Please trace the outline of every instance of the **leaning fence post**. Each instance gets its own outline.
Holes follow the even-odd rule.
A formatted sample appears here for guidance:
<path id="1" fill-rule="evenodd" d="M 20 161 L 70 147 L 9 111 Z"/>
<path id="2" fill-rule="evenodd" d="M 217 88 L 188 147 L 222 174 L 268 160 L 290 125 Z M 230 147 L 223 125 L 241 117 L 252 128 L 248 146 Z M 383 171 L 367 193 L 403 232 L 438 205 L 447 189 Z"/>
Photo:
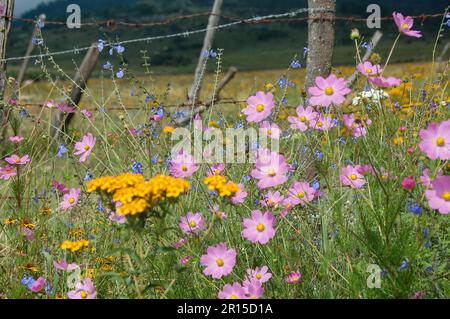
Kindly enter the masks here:
<path id="1" fill-rule="evenodd" d="M 189 103 L 194 103 L 201 89 L 202 81 L 202 71 L 206 62 L 208 58 L 204 53 L 206 51 L 211 49 L 215 33 L 215 28 L 218 24 L 220 17 L 221 12 L 221 8 L 223 4 L 223 0 L 215 0 L 211 14 L 208 23 L 207 27 L 207 31 L 205 35 L 203 45 L 195 72 L 194 81 L 188 94 Z"/>
<path id="2" fill-rule="evenodd" d="M 309 11 L 308 28 L 308 49 L 309 49 L 307 57 L 307 73 L 305 83 L 305 87 L 308 88 L 314 85 L 315 78 L 318 76 L 328 76 L 331 70 L 331 65 L 333 56 L 335 37 L 335 10 L 336 0 L 308 0 Z"/>
<path id="3" fill-rule="evenodd" d="M 25 54 L 25 58 L 22 63 L 17 79 L 18 84 L 20 85 L 23 81 L 28 65 L 29 61 L 29 57 L 31 54 L 35 46 L 33 40 L 36 35 L 37 35 L 39 27 L 37 23 L 35 27 L 33 30 L 31 38 Z M 45 14 L 41 14 L 38 19 L 38 21 L 43 22 L 44 22 L 46 18 Z"/>
<path id="4" fill-rule="evenodd" d="M 96 65 L 99 56 L 98 43 L 96 42 L 91 44 L 91 46 L 85 56 L 80 67 L 73 80 L 74 83 L 71 92 L 70 99 L 66 102 L 71 106 L 76 107 L 80 102 L 85 88 L 89 78 L 92 72 Z M 70 113 L 66 115 L 60 111 L 55 113 L 52 123 L 52 134 L 56 139 L 61 131 L 65 132 L 73 119 L 74 113 Z"/>
<path id="5" fill-rule="evenodd" d="M 14 6 L 14 0 L 0 0 L 0 60 L 0 124 L 0 128 L 3 129 L 6 125 L 7 112 L 6 105 L 4 102 L 4 94 L 7 82 L 6 61 L 4 61 L 6 54 L 8 36 L 10 32 L 12 23 L 12 19 Z M 1 135 L 0 139 L 2 139 Z"/>

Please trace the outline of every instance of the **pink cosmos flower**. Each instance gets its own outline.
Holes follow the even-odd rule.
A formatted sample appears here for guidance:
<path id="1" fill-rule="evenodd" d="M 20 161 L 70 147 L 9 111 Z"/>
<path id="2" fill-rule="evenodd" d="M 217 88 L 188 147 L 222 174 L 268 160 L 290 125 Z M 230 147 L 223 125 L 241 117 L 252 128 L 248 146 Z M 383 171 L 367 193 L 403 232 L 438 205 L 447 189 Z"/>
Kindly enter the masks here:
<path id="1" fill-rule="evenodd" d="M 190 257 L 188 256 L 184 256 L 180 261 L 180 265 L 183 266 L 184 266 L 190 261 Z"/>
<path id="2" fill-rule="evenodd" d="M 297 116 L 289 116 L 288 119 L 289 123 L 291 123 L 290 127 L 295 130 L 295 129 L 299 129 L 301 132 L 305 132 L 308 128 L 310 121 L 311 121 L 317 117 L 317 114 L 311 106 L 307 106 L 306 109 L 302 106 L 298 106 L 296 109 Z"/>
<path id="3" fill-rule="evenodd" d="M 85 162 L 88 156 L 91 154 L 94 147 L 96 143 L 96 139 L 90 132 L 83 137 L 81 141 L 75 143 L 75 147 L 76 153 L 75 151 L 74 155 L 81 155 L 79 161 L 80 162 Z"/>
<path id="4" fill-rule="evenodd" d="M 422 129 L 419 133 L 421 140 L 419 147 L 430 159 L 435 160 L 437 159 L 448 160 L 450 159 L 450 119 L 439 124 L 435 123 L 430 123 L 426 129 Z"/>
<path id="5" fill-rule="evenodd" d="M 24 139 L 24 137 L 20 136 L 10 136 L 9 138 L 10 142 L 14 143 L 15 144 L 20 144 Z"/>
<path id="6" fill-rule="evenodd" d="M 253 243 L 267 244 L 269 241 L 271 239 L 275 236 L 276 230 L 275 231 L 276 220 L 272 212 L 268 211 L 263 213 L 259 210 L 253 210 L 252 213 L 252 218 L 245 218 L 243 221 L 244 229 L 242 232 L 242 236 Z"/>
<path id="7" fill-rule="evenodd" d="M 64 194 L 63 199 L 64 200 L 60 203 L 59 208 L 65 210 L 72 208 L 77 205 L 80 197 L 81 192 L 81 188 L 74 189 L 76 188 L 71 188 L 68 193 Z"/>
<path id="8" fill-rule="evenodd" d="M 5 158 L 5 161 L 12 165 L 26 165 L 30 160 L 30 159 L 28 155 L 24 155 L 23 157 L 21 157 L 15 154 L 13 155 Z"/>
<path id="9" fill-rule="evenodd" d="M 179 225 L 183 232 L 187 234 L 193 234 L 197 235 L 202 231 L 205 229 L 205 221 L 201 214 L 200 213 L 196 213 L 188 212 L 186 216 L 182 216 L 180 220 L 180 224 Z"/>
<path id="10" fill-rule="evenodd" d="M 224 212 L 220 211 L 220 209 L 218 205 L 208 205 L 209 211 L 218 218 L 222 220 L 228 219 L 226 218 L 228 217 L 227 214 Z"/>
<path id="11" fill-rule="evenodd" d="M 91 111 L 90 113 L 90 111 L 86 109 L 82 109 L 80 112 L 87 118 L 89 119 L 92 118 L 92 114 L 93 115 Z"/>
<path id="12" fill-rule="evenodd" d="M 29 241 L 33 241 L 34 239 L 34 237 L 33 230 L 29 228 L 25 227 L 21 227 L 20 229 L 20 233 L 22 234 L 24 240 Z"/>
<path id="13" fill-rule="evenodd" d="M 44 288 L 46 283 L 46 279 L 43 277 L 39 277 L 33 284 L 30 288 L 31 291 L 36 293 L 40 291 Z"/>
<path id="14" fill-rule="evenodd" d="M 368 81 L 379 87 L 386 88 L 388 88 L 398 86 L 402 83 L 402 80 L 398 78 L 392 77 L 390 77 L 386 78 L 382 76 L 379 76 L 375 77 L 368 77 Z"/>
<path id="15" fill-rule="evenodd" d="M 450 176 L 439 176 L 431 182 L 431 188 L 425 191 L 425 195 L 428 201 L 429 206 L 433 209 L 438 210 L 439 213 L 444 214 L 448 214 L 450 211 Z"/>
<path id="16" fill-rule="evenodd" d="M 259 149 L 257 157 L 255 167 L 252 171 L 250 175 L 254 178 L 259 180 L 257 186 L 262 189 L 273 187 L 280 185 L 286 182 L 288 178 L 285 174 L 291 169 L 284 156 L 270 151 L 266 149 Z"/>
<path id="17" fill-rule="evenodd" d="M 240 183 L 238 184 L 239 190 L 234 196 L 230 198 L 231 202 L 235 205 L 243 203 L 248 194 L 245 190 L 244 188 L 244 184 L 242 183 Z"/>
<path id="18" fill-rule="evenodd" d="M 295 202 L 295 200 L 291 197 L 287 197 L 287 198 L 283 200 L 283 209 L 281 212 L 281 216 L 282 218 L 286 218 L 286 217 L 296 205 Z"/>
<path id="19" fill-rule="evenodd" d="M 54 108 L 56 104 L 54 100 L 52 99 L 53 100 L 48 100 L 45 105 L 46 107 L 50 108 Z"/>
<path id="20" fill-rule="evenodd" d="M 246 299 L 245 292 L 241 284 L 237 282 L 236 282 L 232 284 L 226 284 L 223 288 L 221 292 L 219 292 L 218 297 L 220 299 Z"/>
<path id="21" fill-rule="evenodd" d="M 341 78 L 337 78 L 334 74 L 330 74 L 326 79 L 320 76 L 316 77 L 315 82 L 316 86 L 308 88 L 308 91 L 310 95 L 310 104 L 314 106 L 320 106 L 327 107 L 333 104 L 337 105 L 342 104 L 345 100 L 345 95 L 346 95 L 352 92 L 347 86 L 345 79 Z"/>
<path id="22" fill-rule="evenodd" d="M 225 168 L 225 164 L 221 163 L 215 165 L 209 168 L 207 172 L 207 176 L 218 175 L 219 175 L 223 172 Z"/>
<path id="23" fill-rule="evenodd" d="M 416 184 L 416 183 L 413 176 L 408 176 L 410 177 L 406 177 L 402 182 L 402 187 L 407 190 L 413 190 L 415 188 Z"/>
<path id="24" fill-rule="evenodd" d="M 67 103 L 64 102 L 60 104 L 57 107 L 61 112 L 69 114 L 70 113 L 74 113 L 76 112 L 76 108 L 67 104 Z"/>
<path id="25" fill-rule="evenodd" d="M 60 262 L 53 260 L 53 264 L 56 269 L 59 270 L 67 271 L 71 271 L 80 267 L 75 263 L 68 264 L 65 258 L 62 258 Z"/>
<path id="26" fill-rule="evenodd" d="M 84 281 L 81 281 L 76 284 L 75 289 L 68 292 L 68 295 L 69 299 L 95 299 L 97 294 L 96 289 L 93 282 L 90 278 L 85 278 Z"/>
<path id="27" fill-rule="evenodd" d="M 393 15 L 394 21 L 398 28 L 400 32 L 408 36 L 413 37 L 419 38 L 422 37 L 421 32 L 419 31 L 411 30 L 413 26 L 413 18 L 410 16 L 405 17 L 400 13 L 393 12 Z"/>
<path id="28" fill-rule="evenodd" d="M 296 284 L 300 282 L 302 278 L 302 274 L 300 272 L 292 271 L 288 276 L 286 280 L 288 284 Z"/>
<path id="29" fill-rule="evenodd" d="M 363 175 L 359 173 L 359 171 L 360 165 L 356 165 L 354 168 L 352 165 L 349 165 L 343 168 L 342 167 L 340 178 L 341 183 L 346 186 L 350 186 L 352 188 L 361 188 L 365 185 L 366 181 Z"/>
<path id="30" fill-rule="evenodd" d="M 275 139 L 279 139 L 281 132 L 281 131 L 278 125 L 274 123 L 270 124 L 271 123 L 267 121 L 263 121 L 260 125 L 260 132 L 270 138 Z"/>
<path id="31" fill-rule="evenodd" d="M 69 192 L 69 188 L 67 188 L 64 184 L 57 182 L 59 181 L 54 180 L 52 184 L 52 187 L 56 190 L 60 191 L 63 194 L 67 194 Z"/>
<path id="32" fill-rule="evenodd" d="M 368 77 L 371 76 L 376 76 L 382 73 L 382 69 L 383 70 L 379 64 L 377 64 L 373 65 L 371 62 L 367 61 L 366 62 L 358 64 L 357 69 L 360 73 Z"/>
<path id="33" fill-rule="evenodd" d="M 262 206 L 267 207 L 274 208 L 278 206 L 279 204 L 283 202 L 284 198 L 284 196 L 278 191 L 274 192 L 269 192 L 265 195 L 263 200 L 261 202 Z"/>
<path id="34" fill-rule="evenodd" d="M 364 175 L 372 173 L 375 173 L 375 171 L 372 165 L 366 164 L 364 165 L 359 165 L 359 168 L 358 166 L 357 170 L 360 174 Z"/>
<path id="35" fill-rule="evenodd" d="M 326 131 L 333 127 L 334 125 L 334 121 L 331 115 L 324 115 L 320 113 L 319 112 L 315 118 L 311 120 L 310 125 L 311 128 L 322 131 Z"/>
<path id="36" fill-rule="evenodd" d="M 184 178 L 192 176 L 200 167 L 195 163 L 195 158 L 191 155 L 183 151 L 172 160 L 170 170 L 171 175 L 177 178 Z"/>
<path id="37" fill-rule="evenodd" d="M 246 120 L 249 122 L 254 122 L 258 123 L 262 121 L 271 115 L 272 110 L 275 105 L 274 97 L 272 93 L 266 93 L 259 91 L 255 95 L 248 98 L 247 103 L 248 106 L 241 111 L 247 116 Z"/>
<path id="38" fill-rule="evenodd" d="M 12 177 L 17 175 L 16 171 L 14 167 L 10 165 L 6 165 L 4 168 L 0 168 L 0 179 L 7 180 L 8 180 Z"/>
<path id="39" fill-rule="evenodd" d="M 353 136 L 358 137 L 359 137 L 363 136 L 367 134 L 367 127 L 371 125 L 372 121 L 371 120 L 367 118 L 367 120 L 365 121 L 355 118 L 354 114 L 347 115 L 349 114 L 344 114 L 343 119 L 344 124 L 347 128 L 347 129 L 351 131 Z"/>
<path id="40" fill-rule="evenodd" d="M 200 260 L 200 264 L 207 267 L 202 272 L 207 276 L 211 276 L 215 279 L 219 279 L 230 274 L 232 271 L 236 263 L 236 250 L 232 249 L 228 249 L 226 243 L 220 243 L 219 245 L 213 246 L 208 247 L 207 254 L 201 256 Z"/>
<path id="41" fill-rule="evenodd" d="M 306 182 L 295 182 L 291 188 L 289 190 L 289 194 L 290 198 L 292 198 L 291 204 L 296 205 L 300 204 L 304 205 L 314 200 L 315 196 L 316 190 L 312 187 Z"/>
<path id="42" fill-rule="evenodd" d="M 255 279 L 245 279 L 243 283 L 243 287 L 245 294 L 245 296 L 249 299 L 258 299 L 262 297 L 264 293 L 264 289 L 261 282 L 259 280 Z"/>
<path id="43" fill-rule="evenodd" d="M 271 279 L 272 278 L 272 274 L 268 271 L 268 267 L 266 266 L 260 267 L 262 268 L 257 267 L 254 269 L 247 269 L 247 276 L 246 278 L 250 280 L 253 279 L 255 279 L 262 283 L 264 283 Z"/>
<path id="44" fill-rule="evenodd" d="M 179 249 L 183 247 L 188 241 L 188 239 L 186 238 L 182 238 L 178 240 L 172 244 L 172 247 L 176 249 Z"/>

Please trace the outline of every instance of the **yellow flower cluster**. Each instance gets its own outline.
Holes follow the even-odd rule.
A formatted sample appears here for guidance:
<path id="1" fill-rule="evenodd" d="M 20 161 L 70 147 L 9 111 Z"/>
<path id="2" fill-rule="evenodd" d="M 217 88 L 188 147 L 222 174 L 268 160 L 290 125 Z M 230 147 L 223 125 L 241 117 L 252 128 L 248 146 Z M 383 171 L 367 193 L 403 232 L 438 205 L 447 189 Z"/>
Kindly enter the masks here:
<path id="1" fill-rule="evenodd" d="M 208 189 L 217 191 L 221 197 L 231 197 L 235 195 L 236 193 L 240 191 L 239 187 L 236 183 L 232 182 L 227 182 L 227 180 L 225 176 L 219 175 L 213 175 L 206 177 L 204 180 L 204 184 L 208 186 Z"/>
<path id="2" fill-rule="evenodd" d="M 87 240 L 80 240 L 78 241 L 65 241 L 61 244 L 60 248 L 63 250 L 69 250 L 73 252 L 75 252 L 83 248 L 85 248 L 89 246 L 89 241 Z"/>
<path id="3" fill-rule="evenodd" d="M 126 173 L 116 177 L 107 176 L 92 180 L 88 185 L 88 192 L 99 190 L 111 194 L 113 200 L 122 204 L 118 209 L 118 215 L 135 215 L 155 206 L 160 202 L 166 199 L 177 198 L 183 193 L 187 191 L 190 187 L 189 183 L 185 180 L 181 178 L 175 178 L 170 176 L 160 175 L 154 177 L 145 182 L 143 175 L 137 174 Z"/>

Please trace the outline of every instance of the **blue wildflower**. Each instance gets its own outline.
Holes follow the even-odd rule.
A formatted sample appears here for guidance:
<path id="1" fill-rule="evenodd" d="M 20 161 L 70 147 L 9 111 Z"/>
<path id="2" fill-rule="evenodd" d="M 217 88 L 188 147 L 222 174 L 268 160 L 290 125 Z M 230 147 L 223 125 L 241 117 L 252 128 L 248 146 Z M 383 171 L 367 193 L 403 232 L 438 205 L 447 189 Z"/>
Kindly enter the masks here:
<path id="1" fill-rule="evenodd" d="M 420 203 L 413 203 L 409 198 L 408 200 L 408 211 L 416 215 L 421 215 L 423 211 L 422 207 L 418 204 Z"/>
<path id="2" fill-rule="evenodd" d="M 98 41 L 98 48 L 99 52 L 102 52 L 104 48 L 105 44 L 104 40 L 100 39 Z"/>
<path id="3" fill-rule="evenodd" d="M 155 166 L 157 164 L 159 159 L 159 155 L 157 154 L 155 154 L 152 159 L 152 162 Z"/>
<path id="4" fill-rule="evenodd" d="M 315 190 L 319 190 L 320 189 L 320 185 L 319 181 L 315 180 L 312 182 L 312 186 Z"/>
<path id="5" fill-rule="evenodd" d="M 397 270 L 398 271 L 400 272 L 401 271 L 405 269 L 406 269 L 410 262 L 408 258 L 405 258 L 405 259 Z"/>
<path id="6" fill-rule="evenodd" d="M 112 64 L 108 61 L 103 65 L 103 69 L 106 70 L 110 70 L 112 66 Z"/>
<path id="7" fill-rule="evenodd" d="M 117 78 L 123 78 L 124 74 L 125 74 L 123 69 L 119 68 L 119 69 L 116 74 Z"/>
<path id="8" fill-rule="evenodd" d="M 133 172 L 135 174 L 143 174 L 142 167 L 143 169 L 143 167 L 142 163 L 138 162 L 134 162 L 132 166 Z"/>
<path id="9" fill-rule="evenodd" d="M 59 145 L 58 150 L 57 157 L 61 158 L 61 156 L 62 158 L 64 154 L 68 152 L 68 151 L 64 144 L 60 144 L 62 145 Z"/>
<path id="10" fill-rule="evenodd" d="M 296 59 L 292 61 L 291 66 L 292 69 L 297 69 L 301 68 L 301 64 L 299 60 L 297 59 Z"/>
<path id="11" fill-rule="evenodd" d="M 94 176 L 92 172 L 88 171 L 87 171 L 84 178 L 84 181 L 90 181 L 92 180 Z"/>

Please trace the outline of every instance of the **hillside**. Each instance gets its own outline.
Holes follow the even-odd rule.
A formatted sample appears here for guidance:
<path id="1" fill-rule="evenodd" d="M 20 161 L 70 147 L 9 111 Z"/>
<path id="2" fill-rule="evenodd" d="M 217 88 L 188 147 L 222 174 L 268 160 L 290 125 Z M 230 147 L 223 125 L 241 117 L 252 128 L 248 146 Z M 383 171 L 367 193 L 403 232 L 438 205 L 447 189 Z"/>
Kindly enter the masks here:
<path id="1" fill-rule="evenodd" d="M 282 68 L 289 64 L 295 54 L 302 54 L 303 49 L 307 44 L 307 25 L 305 21 L 280 24 L 236 26 L 219 32 L 213 47 L 224 49 L 224 66 L 234 65 L 241 69 L 261 69 Z M 211 10 L 212 0 L 173 0 L 169 1 L 147 0 L 129 0 L 125 2 L 121 0 L 80 0 L 75 2 L 80 5 L 82 12 L 82 21 L 87 22 L 111 19 L 124 21 L 141 22 L 157 21 L 174 16 Z M 80 30 L 68 29 L 64 26 L 46 26 L 43 31 L 45 41 L 50 50 L 55 51 L 84 46 L 100 38 L 108 39 L 127 39 L 179 32 L 205 27 L 207 20 L 206 16 L 191 20 L 184 20 L 168 26 L 147 28 L 119 28 L 112 30 L 106 28 L 84 27 Z M 192 72 L 202 43 L 203 34 L 188 37 L 127 46 L 125 57 L 131 68 L 139 68 L 141 55 L 140 50 L 147 50 L 152 58 L 151 62 L 157 71 L 163 68 L 165 72 Z M 223 14 L 243 18 L 274 13 L 281 13 L 308 6 L 306 0 L 285 0 L 281 1 L 261 0 L 225 0 Z M 393 62 L 409 62 L 429 59 L 441 19 L 430 19 L 423 22 L 417 21 L 415 27 L 423 31 L 424 37 L 420 40 L 405 38 L 393 57 Z M 444 0 L 434 0 L 433 4 L 423 1 L 419 3 L 403 0 L 398 1 L 378 1 L 382 9 L 382 16 L 388 16 L 395 10 L 411 15 L 443 12 L 448 2 Z M 337 21 L 337 31 L 335 65 L 353 63 L 353 47 L 348 38 L 351 27 L 357 27 L 369 38 L 373 32 L 360 22 Z M 20 56 L 25 52 L 30 36 L 32 27 L 19 22 L 15 22 L 7 56 Z M 65 0 L 41 5 L 23 16 L 27 18 L 33 18 L 44 12 L 49 20 L 65 20 L 67 16 L 65 8 L 74 0 Z M 337 0 L 337 16 L 358 16 L 365 15 L 365 8 L 374 0 Z M 385 35 L 378 49 L 382 54 L 386 54 L 396 33 L 392 21 L 385 21 L 382 26 Z M 82 56 L 60 56 L 56 60 L 64 66 L 72 67 L 72 59 L 79 60 Z M 102 56 L 103 61 L 110 56 Z M 221 23 L 229 22 L 222 18 Z"/>

